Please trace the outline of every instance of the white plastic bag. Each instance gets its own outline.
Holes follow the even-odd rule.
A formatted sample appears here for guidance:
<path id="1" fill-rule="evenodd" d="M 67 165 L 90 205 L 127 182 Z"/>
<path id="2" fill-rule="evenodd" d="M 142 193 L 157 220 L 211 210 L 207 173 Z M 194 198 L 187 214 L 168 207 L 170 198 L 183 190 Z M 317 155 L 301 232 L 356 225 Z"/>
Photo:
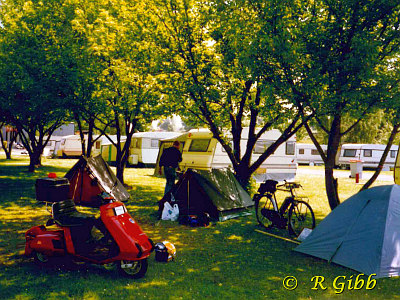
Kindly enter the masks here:
<path id="1" fill-rule="evenodd" d="M 164 205 L 163 212 L 162 210 L 162 215 L 161 219 L 164 220 L 177 221 L 179 216 L 179 208 L 177 204 L 174 204 L 172 207 L 171 204 L 169 202 L 165 202 Z"/>

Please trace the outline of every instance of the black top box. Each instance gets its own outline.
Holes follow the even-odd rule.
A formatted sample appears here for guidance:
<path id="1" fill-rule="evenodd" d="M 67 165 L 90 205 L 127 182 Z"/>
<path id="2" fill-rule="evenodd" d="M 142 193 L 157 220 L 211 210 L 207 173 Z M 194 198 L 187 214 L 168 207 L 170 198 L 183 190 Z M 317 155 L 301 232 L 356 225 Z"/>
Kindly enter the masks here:
<path id="1" fill-rule="evenodd" d="M 51 178 L 45 177 L 47 178 L 41 178 L 37 179 L 35 184 L 36 190 L 36 198 L 38 201 L 51 202 L 57 202 L 62 201 L 68 199 L 69 187 L 69 182 L 67 178 Z"/>

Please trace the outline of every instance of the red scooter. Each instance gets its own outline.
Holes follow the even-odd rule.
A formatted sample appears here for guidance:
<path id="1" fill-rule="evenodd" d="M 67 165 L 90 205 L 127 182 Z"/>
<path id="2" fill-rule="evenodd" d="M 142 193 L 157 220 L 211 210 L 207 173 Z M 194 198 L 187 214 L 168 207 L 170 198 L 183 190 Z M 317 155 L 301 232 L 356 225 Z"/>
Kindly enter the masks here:
<path id="1" fill-rule="evenodd" d="M 25 255 L 34 257 L 35 261 L 41 265 L 45 265 L 57 257 L 63 257 L 70 256 L 75 260 L 88 262 L 96 264 L 105 264 L 116 263 L 119 270 L 122 274 L 137 278 L 143 277 L 147 270 L 148 264 L 147 259 L 154 248 L 153 243 L 129 214 L 124 204 L 103 193 L 100 204 L 100 220 L 90 215 L 81 213 L 76 210 L 75 203 L 70 199 L 52 203 L 52 217 L 46 225 L 36 226 L 27 231 L 25 235 L 26 239 Z M 104 236 L 96 241 L 91 234 L 94 227 L 98 227 Z"/>

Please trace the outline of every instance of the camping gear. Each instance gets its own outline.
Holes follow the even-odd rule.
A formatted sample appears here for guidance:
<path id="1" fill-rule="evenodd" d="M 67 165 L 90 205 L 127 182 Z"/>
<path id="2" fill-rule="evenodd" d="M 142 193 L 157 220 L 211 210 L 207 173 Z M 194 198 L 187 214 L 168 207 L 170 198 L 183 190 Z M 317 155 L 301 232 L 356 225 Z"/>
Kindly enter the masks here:
<path id="1" fill-rule="evenodd" d="M 105 192 L 109 194 L 118 201 L 125 202 L 130 198 L 130 195 L 121 183 L 117 178 L 103 158 L 99 154 L 99 156 L 87 158 L 82 156 L 64 177 L 70 181 L 69 198 L 74 200 L 76 204 L 84 206 L 95 207 L 99 207 L 101 204 L 101 200 L 97 197 L 101 192 Z"/>
<path id="2" fill-rule="evenodd" d="M 102 265 L 116 262 L 120 273 L 135 278 L 143 277 L 147 270 L 147 259 L 153 249 L 153 243 L 129 214 L 123 203 L 116 200 L 106 194 L 102 194 L 102 202 L 100 208 L 100 220 L 91 215 L 78 212 L 73 201 L 69 199 L 55 202 L 52 207 L 52 218 L 44 225 L 36 226 L 28 230 L 25 235 L 26 239 L 25 256 L 33 256 L 36 262 L 41 265 L 48 265 L 56 256 L 63 261 L 71 256 L 74 260 L 88 262 Z M 95 221 L 99 222 L 105 232 L 103 238 L 98 240 L 92 240 L 91 231 Z M 110 243 L 103 242 L 108 239 Z M 50 226 L 55 224 L 56 228 Z"/>
<path id="3" fill-rule="evenodd" d="M 400 270 L 400 186 L 396 185 L 385 185 L 371 188 L 355 194 L 337 207 L 315 228 L 302 244 L 295 248 L 296 251 L 324 259 L 368 275 L 375 274 L 377 278 L 383 277 L 400 276 Z"/>
<path id="4" fill-rule="evenodd" d="M 208 214 L 206 213 L 199 215 L 190 215 L 180 216 L 179 219 L 179 224 L 184 225 L 186 225 L 192 227 L 205 227 L 209 226 L 210 222 L 210 218 Z"/>
<path id="5" fill-rule="evenodd" d="M 168 241 L 164 241 L 159 243 L 158 243 L 154 246 L 155 250 L 155 260 L 159 262 L 168 262 L 174 260 L 176 255 L 176 249 L 174 245 L 170 242 Z"/>
<path id="6" fill-rule="evenodd" d="M 180 216 L 196 215 L 201 216 L 207 213 L 212 220 L 216 220 L 223 221 L 231 218 L 250 214 L 248 208 L 254 205 L 254 204 L 247 192 L 242 188 L 231 171 L 227 169 L 212 169 L 211 171 L 201 170 L 196 170 L 188 169 L 173 187 L 171 192 L 179 207 Z M 161 211 L 165 202 L 171 197 L 167 193 L 159 203 Z"/>
<path id="7" fill-rule="evenodd" d="M 36 198 L 38 201 L 49 202 L 56 202 L 64 200 L 68 198 L 69 189 L 70 187 L 69 182 L 67 178 L 55 178 L 50 174 L 48 175 L 52 177 L 41 178 L 37 179 L 35 184 L 36 190 Z"/>
<path id="8" fill-rule="evenodd" d="M 179 208 L 177 204 L 174 204 L 172 207 L 171 204 L 169 202 L 165 202 L 163 210 L 161 219 L 164 220 L 177 221 L 179 216 Z"/>

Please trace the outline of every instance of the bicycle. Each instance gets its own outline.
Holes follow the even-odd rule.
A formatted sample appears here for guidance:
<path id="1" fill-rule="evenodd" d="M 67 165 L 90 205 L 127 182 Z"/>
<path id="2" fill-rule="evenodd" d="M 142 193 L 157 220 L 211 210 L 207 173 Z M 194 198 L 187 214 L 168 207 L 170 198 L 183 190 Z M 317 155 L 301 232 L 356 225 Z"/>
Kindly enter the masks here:
<path id="1" fill-rule="evenodd" d="M 276 227 L 282 229 L 288 228 L 289 234 L 298 237 L 304 228 L 308 228 L 313 229 L 315 226 L 315 217 L 311 206 L 305 201 L 306 197 L 300 197 L 296 195 L 296 189 L 302 187 L 299 183 L 293 182 L 286 182 L 278 186 L 278 182 L 273 180 L 267 180 L 259 186 L 258 192 L 254 197 L 257 221 L 266 228 Z M 278 191 L 290 192 L 290 196 L 287 196 L 279 208 L 278 205 L 275 192 Z"/>

